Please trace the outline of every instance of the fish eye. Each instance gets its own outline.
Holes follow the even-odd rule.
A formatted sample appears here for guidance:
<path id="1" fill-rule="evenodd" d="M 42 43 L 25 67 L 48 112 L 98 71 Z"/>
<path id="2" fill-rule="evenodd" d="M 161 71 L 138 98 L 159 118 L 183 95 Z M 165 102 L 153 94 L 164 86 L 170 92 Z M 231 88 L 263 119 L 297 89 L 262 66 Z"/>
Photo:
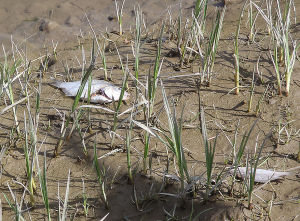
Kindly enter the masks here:
<path id="1" fill-rule="evenodd" d="M 98 92 L 99 95 L 104 95 L 105 94 L 103 89 L 100 89 Z"/>

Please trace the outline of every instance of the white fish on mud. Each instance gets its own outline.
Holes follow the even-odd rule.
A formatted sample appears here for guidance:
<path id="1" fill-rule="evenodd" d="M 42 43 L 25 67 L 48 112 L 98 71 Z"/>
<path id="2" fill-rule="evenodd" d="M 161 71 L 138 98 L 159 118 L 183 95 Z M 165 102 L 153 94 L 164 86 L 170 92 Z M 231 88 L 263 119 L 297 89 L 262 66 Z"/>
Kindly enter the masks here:
<path id="1" fill-rule="evenodd" d="M 270 181 L 273 181 L 281 179 L 285 176 L 291 175 L 293 173 L 291 172 L 278 172 L 271 170 L 260 169 L 256 169 L 256 172 L 254 182 L 259 183 L 266 183 Z M 246 167 L 238 167 L 236 173 L 236 175 L 240 178 L 245 179 L 246 176 L 250 177 L 250 168 L 248 168 L 248 172 L 246 175 Z M 234 169 L 231 169 L 230 172 L 232 174 L 234 173 Z M 253 170 L 254 172 L 254 169 Z"/>
<path id="2" fill-rule="evenodd" d="M 93 103 L 109 103 L 113 101 L 118 101 L 120 97 L 121 92 L 121 88 L 118 87 L 106 81 L 102 80 L 92 80 L 91 89 L 91 100 L 89 100 Z M 81 81 L 68 82 L 64 82 L 56 81 L 50 84 L 53 86 L 62 89 L 62 90 L 65 94 L 67 96 L 75 97 L 80 86 L 81 85 Z M 81 97 L 82 100 L 87 100 L 88 98 L 88 82 L 87 82 L 83 90 Z M 122 100 L 128 100 L 130 97 L 129 93 L 125 91 L 124 95 Z"/>

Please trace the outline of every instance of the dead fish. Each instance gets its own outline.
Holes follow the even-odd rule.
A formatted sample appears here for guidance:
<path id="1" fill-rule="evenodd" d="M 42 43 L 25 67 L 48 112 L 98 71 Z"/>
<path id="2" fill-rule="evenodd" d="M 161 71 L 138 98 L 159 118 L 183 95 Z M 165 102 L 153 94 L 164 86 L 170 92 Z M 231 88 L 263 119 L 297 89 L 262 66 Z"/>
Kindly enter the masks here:
<path id="1" fill-rule="evenodd" d="M 254 182 L 259 183 L 266 183 L 270 181 L 273 181 L 281 179 L 285 176 L 291 175 L 293 173 L 289 172 L 276 172 L 272 170 L 258 169 L 256 169 L 256 172 Z M 238 167 L 236 173 L 239 178 L 245 179 L 246 176 L 250 177 L 250 168 L 248 168 L 248 172 L 246 175 L 246 167 Z M 234 169 L 231 169 L 230 172 L 232 174 L 234 173 Z M 255 170 L 253 169 L 252 169 L 253 171 Z"/>
<path id="2" fill-rule="evenodd" d="M 102 80 L 92 80 L 91 89 L 91 100 L 89 100 L 93 103 L 109 103 L 113 101 L 118 101 L 120 97 L 121 92 L 121 88 L 118 87 L 106 81 Z M 62 89 L 62 90 L 65 94 L 67 96 L 75 97 L 79 88 L 81 84 L 81 81 L 68 82 L 64 82 L 56 81 L 51 83 L 52 86 Z M 83 100 L 87 100 L 88 98 L 88 82 L 87 82 L 82 93 L 81 98 Z M 130 97 L 129 93 L 125 91 L 124 95 L 122 100 L 128 100 Z"/>

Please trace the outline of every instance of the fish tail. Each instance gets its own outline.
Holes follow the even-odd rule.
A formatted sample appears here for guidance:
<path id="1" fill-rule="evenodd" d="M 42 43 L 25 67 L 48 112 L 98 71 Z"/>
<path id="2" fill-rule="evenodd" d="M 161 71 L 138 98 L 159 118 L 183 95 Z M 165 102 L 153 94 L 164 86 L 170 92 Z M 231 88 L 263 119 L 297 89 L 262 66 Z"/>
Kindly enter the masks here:
<path id="1" fill-rule="evenodd" d="M 52 79 L 52 82 L 49 83 L 50 85 L 58 88 L 61 88 L 61 84 L 64 82 L 60 81 L 57 81 L 59 80 Z"/>

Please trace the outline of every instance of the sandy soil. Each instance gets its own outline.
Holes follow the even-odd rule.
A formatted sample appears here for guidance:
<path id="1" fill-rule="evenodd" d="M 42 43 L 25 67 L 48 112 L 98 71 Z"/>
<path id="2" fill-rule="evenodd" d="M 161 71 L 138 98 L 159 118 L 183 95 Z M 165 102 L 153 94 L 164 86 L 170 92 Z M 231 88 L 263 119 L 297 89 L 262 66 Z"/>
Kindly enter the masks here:
<path id="1" fill-rule="evenodd" d="M 168 31 L 169 13 L 175 20 L 179 7 L 178 1 L 172 0 L 133 1 L 127 0 L 124 6 L 124 35 L 119 37 L 114 1 L 108 0 L 95 1 L 57 0 L 49 1 L 15 0 L 13 4 L 9 1 L 2 0 L 0 11 L 0 41 L 11 54 L 11 38 L 33 64 L 33 69 L 30 78 L 31 88 L 38 86 L 40 61 L 37 57 L 51 53 L 57 42 L 57 62 L 51 66 L 42 78 L 40 121 L 38 132 L 39 164 L 43 164 L 44 150 L 47 154 L 47 168 L 48 190 L 52 219 L 58 219 L 58 191 L 62 202 L 64 198 L 68 173 L 70 169 L 71 175 L 68 214 L 76 220 L 97 220 L 109 213 L 107 220 L 188 220 L 192 210 L 194 218 L 198 212 L 202 214 L 195 220 L 300 220 L 300 210 L 299 203 L 300 195 L 299 170 L 279 182 L 273 182 L 266 185 L 255 184 L 255 192 L 252 209 L 247 208 L 247 199 L 242 188 L 242 182 L 237 182 L 232 195 L 229 191 L 230 176 L 224 181 L 218 190 L 207 201 L 203 202 L 204 190 L 200 188 L 201 182 L 195 196 L 174 197 L 170 195 L 178 195 L 180 189 L 178 181 L 162 178 L 169 161 L 170 165 L 168 174 L 177 174 L 170 154 L 159 140 L 151 138 L 150 147 L 152 166 L 147 175 L 141 174 L 144 133 L 139 127 L 133 127 L 132 144 L 132 161 L 135 173 L 134 185 L 128 183 L 125 145 L 124 144 L 125 128 L 121 126 L 117 131 L 121 138 L 116 139 L 116 153 L 98 160 L 107 171 L 107 195 L 110 208 L 106 209 L 100 199 L 101 191 L 93 163 L 93 146 L 95 141 L 99 157 L 111 152 L 109 131 L 113 122 L 113 115 L 99 109 L 91 109 L 92 131 L 87 131 L 86 116 L 80 122 L 88 151 L 87 157 L 82 150 L 82 143 L 79 135 L 76 131 L 62 148 L 59 157 L 53 158 L 53 152 L 60 135 L 62 120 L 61 115 L 69 111 L 73 103 L 73 98 L 65 97 L 62 92 L 49 85 L 53 78 L 61 80 L 77 80 L 81 78 L 82 45 L 86 56 L 89 61 L 93 35 L 87 17 L 99 38 L 103 35 L 114 41 L 124 62 L 128 59 L 129 68 L 133 74 L 134 64 L 132 49 L 135 21 L 134 6 L 138 1 L 143 12 L 147 29 L 143 31 L 140 55 L 140 82 L 145 83 L 150 68 L 152 74 L 156 52 L 158 36 L 162 21 L 167 20 L 162 49 L 163 64 L 160 76 L 166 89 L 169 100 L 175 101 L 177 113 L 186 108 L 183 115 L 184 123 L 182 135 L 191 176 L 206 176 L 205 157 L 204 147 L 198 119 L 199 107 L 199 97 L 195 82 L 198 77 L 190 75 L 199 72 L 199 64 L 197 60 L 179 68 L 179 56 L 170 56 L 172 49 L 176 49 L 176 41 L 171 39 Z M 240 36 L 241 80 L 242 89 L 238 96 L 230 92 L 234 86 L 234 38 L 238 17 L 244 1 L 233 0 L 228 3 L 214 70 L 215 74 L 210 87 L 201 86 L 200 99 L 205 111 L 209 137 L 213 138 L 219 131 L 214 167 L 214 179 L 223 168 L 227 168 L 232 164 L 233 154 L 232 142 L 238 123 L 237 144 L 241 142 L 243 135 L 258 118 L 258 121 L 250 138 L 242 161 L 246 162 L 246 153 L 255 154 L 256 144 L 260 145 L 270 132 L 270 136 L 266 141 L 262 153 L 265 160 L 259 168 L 283 171 L 299 166 L 297 159 L 300 143 L 300 63 L 296 60 L 289 97 L 277 96 L 276 91 L 275 72 L 268 53 L 269 42 L 265 25 L 259 17 L 257 23 L 256 43 L 249 43 L 248 38 L 249 29 L 243 23 Z M 9 111 L 1 116 L 0 148 L 7 148 L 1 160 L 1 175 L 0 183 L 3 220 L 15 220 L 14 212 L 4 198 L 4 194 L 12 201 L 8 185 L 20 200 L 24 190 L 22 184 L 26 185 L 26 172 L 24 154 L 24 139 L 11 136 L 11 129 L 14 125 L 13 113 Z M 255 106 L 269 84 L 269 89 L 262 104 L 259 116 L 247 112 L 247 105 L 253 70 L 260 55 L 259 69 L 262 75 L 262 81 L 257 77 L 253 102 Z M 117 52 L 113 44 L 107 44 L 106 56 L 108 68 L 112 82 L 120 86 L 122 82 L 122 72 Z M 42 199 L 42 193 L 38 187 L 35 206 L 31 209 L 27 193 L 23 206 L 23 215 L 25 219 L 39 220 L 46 219 L 46 213 Z M 166 128 L 167 117 L 164 111 L 160 85 L 157 92 L 154 110 L 160 127 Z M 129 78 L 129 91 L 133 96 L 127 104 L 122 106 L 121 111 L 128 109 L 133 103 L 135 94 L 134 81 Z M 82 193 L 83 179 L 90 207 L 87 216 L 84 215 Z M 214 2 L 208 5 L 208 28 L 213 21 L 218 3 Z M 101 59 L 97 58 L 93 78 L 103 79 L 103 73 Z M 21 129 L 24 129 L 24 112 L 27 108 L 25 104 L 19 104 L 17 111 Z M 187 0 L 182 3 L 184 16 L 190 15 L 193 9 L 194 0 Z M 278 143 L 278 134 L 277 130 L 279 121 L 283 124 L 290 122 L 285 133 L 281 134 L 283 142 Z M 299 22 L 292 25 L 293 38 L 300 40 Z M 23 98 L 17 82 L 14 87 L 16 100 Z M 300 3 L 295 1 L 296 12 L 300 11 Z M 65 72 L 66 63 L 69 67 L 70 75 Z M 136 116 L 136 120 L 143 120 L 142 114 Z M 173 219 L 167 216 L 166 211 L 174 215 Z M 6 107 L 3 98 L 0 109 Z M 288 143 L 286 132 L 292 136 Z M 107 108 L 113 109 L 113 105 L 108 103 Z M 119 121 L 126 118 L 130 115 L 123 115 Z M 299 13 L 295 14 L 298 22 L 300 19 Z M 43 22 L 48 22 L 48 27 L 43 26 Z M 0 56 L 2 61 L 4 55 L 1 51 Z M 32 108 L 34 108 L 34 98 L 32 98 Z M 135 205 L 135 195 L 139 201 Z M 38 185 L 38 176 L 34 177 Z"/>

